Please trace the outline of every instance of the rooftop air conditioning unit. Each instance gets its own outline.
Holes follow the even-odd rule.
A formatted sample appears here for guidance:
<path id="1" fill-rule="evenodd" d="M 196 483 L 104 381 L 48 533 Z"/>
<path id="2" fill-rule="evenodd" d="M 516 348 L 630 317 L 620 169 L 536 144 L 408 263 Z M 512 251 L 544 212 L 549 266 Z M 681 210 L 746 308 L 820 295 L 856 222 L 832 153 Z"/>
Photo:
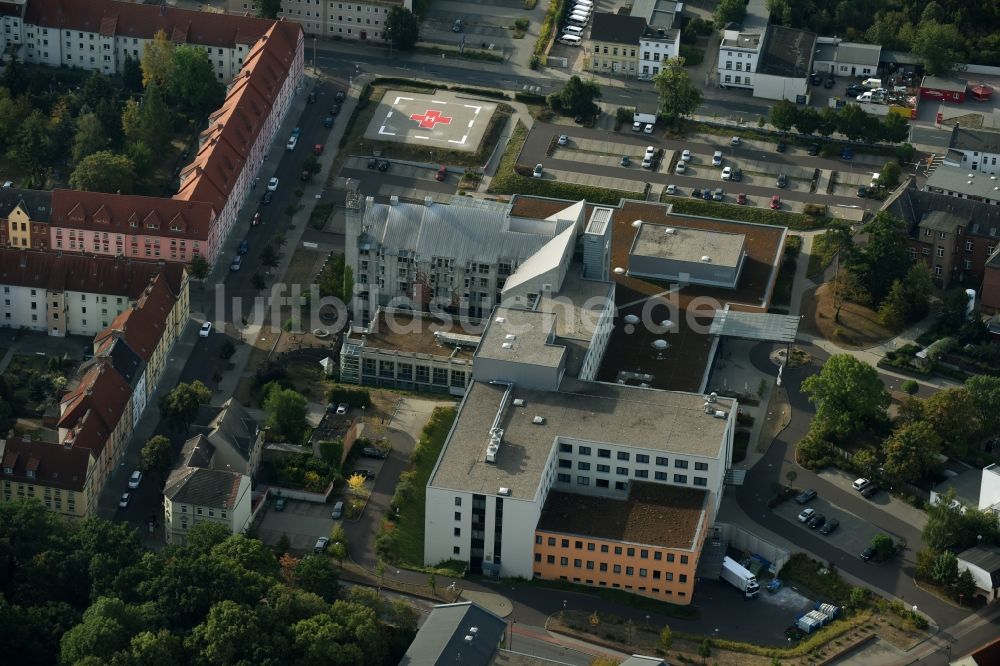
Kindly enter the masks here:
<path id="1" fill-rule="evenodd" d="M 515 398 L 513 401 L 514 406 L 524 406 L 525 404 L 525 400 L 520 398 Z"/>
<path id="2" fill-rule="evenodd" d="M 545 417 L 540 416 L 536 416 L 532 418 L 532 423 L 536 425 L 543 425 L 547 422 L 546 421 Z"/>
<path id="3" fill-rule="evenodd" d="M 726 411 L 716 410 L 718 411 L 714 411 L 713 416 L 716 418 L 722 419 L 726 419 L 728 415 Z"/>
<path id="4" fill-rule="evenodd" d="M 511 489 L 507 487 L 500 487 L 497 493 L 501 496 L 510 496 L 511 494 Z"/>

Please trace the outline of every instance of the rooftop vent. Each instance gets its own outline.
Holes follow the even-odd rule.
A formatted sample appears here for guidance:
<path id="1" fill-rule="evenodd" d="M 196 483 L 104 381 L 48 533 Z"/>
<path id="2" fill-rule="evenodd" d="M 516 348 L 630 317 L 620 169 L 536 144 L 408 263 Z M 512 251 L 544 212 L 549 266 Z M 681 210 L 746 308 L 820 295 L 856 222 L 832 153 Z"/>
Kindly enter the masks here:
<path id="1" fill-rule="evenodd" d="M 478 632 L 478 627 L 472 626 L 469 630 L 469 634 L 473 635 L 474 637 Z"/>
<path id="2" fill-rule="evenodd" d="M 391 206 L 398 205 L 399 203 L 399 199 L 398 195 L 391 195 L 390 198 L 389 202 Z"/>
<path id="3" fill-rule="evenodd" d="M 717 410 L 713 412 L 713 416 L 716 418 L 722 419 L 726 419 L 728 415 L 726 411 Z"/>
<path id="4" fill-rule="evenodd" d="M 711 392 L 706 398 L 709 403 L 713 403 L 717 401 L 719 395 L 715 392 Z"/>
<path id="5" fill-rule="evenodd" d="M 634 228 L 638 229 L 642 225 L 642 221 L 640 220 L 636 220 L 632 222 L 633 229 Z"/>
<path id="6" fill-rule="evenodd" d="M 512 341 L 516 340 L 516 335 L 514 334 L 506 334 L 505 336 L 505 340 Z"/>
<path id="7" fill-rule="evenodd" d="M 676 229 L 669 227 L 664 230 L 665 235 L 675 235 L 676 233 Z"/>
<path id="8" fill-rule="evenodd" d="M 518 406 L 520 407 L 525 405 L 525 400 L 520 398 L 515 398 L 513 401 L 514 406 Z"/>
<path id="9" fill-rule="evenodd" d="M 547 422 L 546 421 L 545 417 L 540 416 L 536 416 L 532 418 L 532 423 L 536 425 L 543 425 Z"/>
<path id="10" fill-rule="evenodd" d="M 701 258 L 701 262 L 706 263 L 710 263 L 711 261 L 711 257 L 707 255 L 703 255 Z"/>
<path id="11" fill-rule="evenodd" d="M 466 635 L 464 638 L 465 643 L 470 644 L 473 642 L 474 638 L 472 635 Z"/>
<path id="12" fill-rule="evenodd" d="M 505 342 L 500 346 L 504 349 L 512 349 L 513 345 L 509 342 Z"/>
<path id="13" fill-rule="evenodd" d="M 511 494 L 511 489 L 507 487 L 500 487 L 498 491 L 498 494 L 502 496 L 510 496 Z"/>
<path id="14" fill-rule="evenodd" d="M 504 317 L 496 317 L 495 319 L 495 323 L 502 324 L 506 321 Z"/>
<path id="15" fill-rule="evenodd" d="M 434 200 L 432 196 L 425 196 L 424 201 L 425 206 L 428 207 L 432 206 L 434 202 Z"/>

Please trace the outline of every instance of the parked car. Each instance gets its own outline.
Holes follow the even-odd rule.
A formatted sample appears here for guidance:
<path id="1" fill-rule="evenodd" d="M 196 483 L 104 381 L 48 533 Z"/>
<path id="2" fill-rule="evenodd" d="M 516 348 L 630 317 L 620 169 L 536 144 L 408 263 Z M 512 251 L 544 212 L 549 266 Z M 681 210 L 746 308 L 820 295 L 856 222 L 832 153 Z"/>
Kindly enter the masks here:
<path id="1" fill-rule="evenodd" d="M 336 116 L 340 113 L 341 108 L 339 104 L 333 104 L 330 108 L 329 112 L 331 117 L 332 116 Z"/>
<path id="2" fill-rule="evenodd" d="M 437 181 L 442 182 L 446 179 L 447 175 L 447 169 L 445 165 L 441 165 L 438 170 L 435 177 Z"/>
<path id="3" fill-rule="evenodd" d="M 273 190 L 268 190 L 263 194 L 261 201 L 263 205 L 268 205 L 272 202 L 274 194 Z"/>
<path id="4" fill-rule="evenodd" d="M 693 188 L 691 192 L 691 196 L 694 198 L 701 198 L 701 190 L 698 188 Z"/>
<path id="5" fill-rule="evenodd" d="M 820 144 L 811 144 L 808 149 L 808 155 L 813 156 L 817 156 L 820 151 Z"/>
<path id="6" fill-rule="evenodd" d="M 323 126 L 326 128 L 332 128 L 332 127 L 334 123 L 334 117 L 332 116 L 326 116 L 323 122 Z"/>
<path id="7" fill-rule="evenodd" d="M 298 139 L 301 134 L 301 128 L 297 126 L 295 127 L 294 127 L 291 133 L 291 137 Z"/>
<path id="8" fill-rule="evenodd" d="M 629 167 L 631 162 L 630 161 L 630 157 L 627 155 L 622 156 L 622 157 L 620 161 L 620 165 L 623 167 Z"/>
<path id="9" fill-rule="evenodd" d="M 684 162 L 689 162 L 691 159 L 691 155 L 692 157 L 691 151 L 687 149 L 683 150 L 682 152 L 680 160 Z"/>
<path id="10" fill-rule="evenodd" d="M 463 23 L 461 19 L 456 19 L 452 27 L 452 31 L 458 33 L 462 31 L 463 27 Z"/>
<path id="11" fill-rule="evenodd" d="M 845 96 L 852 98 L 856 98 L 858 95 L 862 94 L 868 90 L 864 87 L 859 85 L 852 85 L 847 88 L 845 92 Z"/>
<path id="12" fill-rule="evenodd" d="M 730 180 L 736 182 L 740 182 L 742 179 L 742 170 L 737 167 L 732 169 Z"/>
<path id="13" fill-rule="evenodd" d="M 644 133 L 647 134 L 652 134 L 654 130 L 654 125 L 652 124 L 646 124 L 644 129 Z"/>
<path id="14" fill-rule="evenodd" d="M 721 188 L 716 188 L 713 193 L 712 198 L 715 201 L 723 201 L 724 197 L 724 190 Z"/>
<path id="15" fill-rule="evenodd" d="M 344 91 L 338 90 L 335 94 L 335 100 L 339 103 L 344 101 L 346 96 L 345 95 Z"/>
<path id="16" fill-rule="evenodd" d="M 251 227 L 257 226 L 261 224 L 262 220 L 260 210 L 254 212 L 254 214 L 251 220 Z"/>
<path id="17" fill-rule="evenodd" d="M 564 134 L 559 136 L 557 141 L 558 145 L 559 145 L 563 146 L 568 144 L 568 136 Z"/>
<path id="18" fill-rule="evenodd" d="M 822 78 L 819 73 L 813 72 L 810 76 L 810 81 L 813 86 L 822 84 Z"/>
<path id="19" fill-rule="evenodd" d="M 319 554 L 323 553 L 327 548 L 329 544 L 329 537 L 320 537 L 317 541 L 314 547 L 314 553 Z"/>
<path id="20" fill-rule="evenodd" d="M 676 166 L 675 173 L 680 174 L 684 174 L 686 171 L 686 163 L 683 161 L 679 161 Z"/>
<path id="21" fill-rule="evenodd" d="M 722 169 L 721 175 L 721 180 L 730 180 L 732 173 L 732 167 L 727 166 Z"/>
<path id="22" fill-rule="evenodd" d="M 671 195 L 673 195 L 677 194 L 677 190 L 676 186 L 672 184 L 668 184 L 666 188 L 666 194 Z"/>
<path id="23" fill-rule="evenodd" d="M 731 138 L 730 145 L 733 146 L 737 146 L 741 145 L 742 142 L 740 137 L 738 136 L 734 136 Z"/>
<path id="24" fill-rule="evenodd" d="M 839 525 L 839 520 L 835 519 L 830 519 L 820 526 L 818 531 L 822 534 L 828 535 L 835 531 Z"/>
<path id="25" fill-rule="evenodd" d="M 710 201 L 712 198 L 712 193 L 710 189 L 708 188 L 703 188 L 701 192 L 702 192 L 702 196 L 703 200 Z"/>
<path id="26" fill-rule="evenodd" d="M 377 167 L 378 171 L 384 172 L 388 171 L 391 163 L 387 160 L 383 159 L 379 161 Z"/>
<path id="27" fill-rule="evenodd" d="M 541 178 L 543 174 L 543 165 L 539 163 L 535 165 L 532 173 L 532 177 L 537 178 Z"/>
<path id="28" fill-rule="evenodd" d="M 854 489 L 858 491 L 862 491 L 870 485 L 871 485 L 871 481 L 867 479 L 862 477 L 857 479 L 853 481 L 852 485 Z"/>
<path id="29" fill-rule="evenodd" d="M 386 453 L 382 450 L 378 448 L 369 446 L 362 449 L 362 455 L 366 457 L 374 458 L 379 459 L 386 459 Z"/>
<path id="30" fill-rule="evenodd" d="M 276 499 L 275 506 L 274 505 L 275 511 L 279 512 L 284 511 L 286 504 L 286 500 L 283 496 Z"/>
<path id="31" fill-rule="evenodd" d="M 313 151 L 314 155 L 319 156 L 323 154 L 324 150 L 324 145 L 322 144 L 315 144 L 313 148 Z"/>
<path id="32" fill-rule="evenodd" d="M 142 477 L 142 473 L 138 470 L 134 470 L 129 479 L 128 486 L 131 489 L 136 489 L 139 487 Z"/>
<path id="33" fill-rule="evenodd" d="M 873 557 L 875 553 L 875 549 L 869 545 L 864 549 L 860 555 L 860 558 L 865 562 L 869 561 Z"/>
<path id="34" fill-rule="evenodd" d="M 130 500 L 130 495 L 128 492 L 124 492 L 121 496 L 118 504 L 119 508 L 127 508 Z"/>
<path id="35" fill-rule="evenodd" d="M 785 188 L 787 185 L 787 175 L 784 173 L 779 173 L 776 182 L 776 186 L 779 188 Z"/>
<path id="36" fill-rule="evenodd" d="M 308 170 L 303 169 L 300 174 L 300 181 L 305 182 L 309 181 L 312 176 L 312 172 Z"/>
<path id="37" fill-rule="evenodd" d="M 205 321 L 201 326 L 199 330 L 199 337 L 204 338 L 208 338 L 212 329 L 212 321 Z"/>
<path id="38" fill-rule="evenodd" d="M 713 152 L 712 165 L 715 166 L 721 166 L 723 159 L 722 152 L 718 150 Z"/>
<path id="39" fill-rule="evenodd" d="M 784 141 L 779 140 L 776 145 L 776 151 L 781 153 L 785 152 L 786 148 L 786 145 Z"/>
<path id="40" fill-rule="evenodd" d="M 835 79 L 833 77 L 829 77 L 825 79 L 824 84 L 824 88 L 827 89 L 831 89 L 834 87 L 835 83 Z"/>
<path id="41" fill-rule="evenodd" d="M 801 511 L 798 515 L 798 521 L 804 524 L 811 520 L 816 513 L 814 509 L 810 508 L 806 508 Z"/>
<path id="42" fill-rule="evenodd" d="M 235 272 L 241 270 L 242 259 L 241 255 L 237 254 L 232 260 L 230 270 Z"/>
<path id="43" fill-rule="evenodd" d="M 331 513 L 331 517 L 334 519 L 341 519 L 343 515 L 344 505 L 344 501 L 338 501 L 335 505 Z"/>
<path id="44" fill-rule="evenodd" d="M 815 529 L 819 527 L 825 523 L 825 516 L 819 513 L 815 513 L 809 520 L 806 525 L 811 529 Z"/>
<path id="45" fill-rule="evenodd" d="M 311 104 L 315 102 L 317 98 L 317 94 L 316 90 L 311 90 L 308 95 L 307 98 L 307 103 Z"/>
<path id="46" fill-rule="evenodd" d="M 346 415 L 349 410 L 349 405 L 346 403 L 340 403 L 335 410 L 338 415 Z"/>
<path id="47" fill-rule="evenodd" d="M 854 155 L 853 148 L 845 145 L 841 152 L 841 159 L 848 161 L 852 160 Z"/>
<path id="48" fill-rule="evenodd" d="M 378 159 L 373 157 L 368 160 L 367 167 L 369 169 L 376 169 L 378 165 Z"/>
<path id="49" fill-rule="evenodd" d="M 248 252 L 248 241 L 245 239 L 240 242 L 238 251 L 240 255 L 246 255 Z"/>
<path id="50" fill-rule="evenodd" d="M 795 498 L 795 501 L 799 504 L 806 504 L 817 496 L 817 492 L 812 489 L 806 489 Z"/>
<path id="51" fill-rule="evenodd" d="M 739 193 L 737 197 L 737 203 L 740 205 L 746 205 L 747 203 L 747 195 L 744 193 Z"/>
<path id="52" fill-rule="evenodd" d="M 643 127 L 643 123 L 642 123 L 638 121 L 634 121 L 632 127 L 632 131 L 638 132 L 642 131 Z"/>
<path id="53" fill-rule="evenodd" d="M 294 150 L 297 145 L 298 137 L 292 135 L 289 139 L 286 145 L 288 151 Z"/>
<path id="54" fill-rule="evenodd" d="M 860 198 L 866 198 L 868 195 L 868 187 L 862 185 L 857 188 L 857 196 Z"/>
<path id="55" fill-rule="evenodd" d="M 273 177 L 269 179 L 267 187 L 268 190 L 273 192 L 278 189 L 279 181 L 278 177 Z"/>
<path id="56" fill-rule="evenodd" d="M 862 496 L 866 498 L 866 499 L 870 499 L 876 495 L 879 491 L 879 486 L 872 484 L 861 491 Z"/>

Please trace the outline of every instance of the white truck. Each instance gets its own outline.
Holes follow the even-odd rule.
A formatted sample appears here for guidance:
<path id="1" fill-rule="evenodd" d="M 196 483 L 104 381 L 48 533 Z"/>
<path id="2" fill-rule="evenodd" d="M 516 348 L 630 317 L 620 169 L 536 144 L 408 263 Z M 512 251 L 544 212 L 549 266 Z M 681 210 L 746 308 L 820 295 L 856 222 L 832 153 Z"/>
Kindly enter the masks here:
<path id="1" fill-rule="evenodd" d="M 727 556 L 724 560 L 720 576 L 723 579 L 744 592 L 746 598 L 754 598 L 759 595 L 760 587 L 755 577 L 751 572 L 734 560 Z"/>
<path id="2" fill-rule="evenodd" d="M 636 106 L 633 117 L 633 121 L 637 123 L 655 125 L 657 118 L 657 108 L 651 105 L 649 106 Z"/>

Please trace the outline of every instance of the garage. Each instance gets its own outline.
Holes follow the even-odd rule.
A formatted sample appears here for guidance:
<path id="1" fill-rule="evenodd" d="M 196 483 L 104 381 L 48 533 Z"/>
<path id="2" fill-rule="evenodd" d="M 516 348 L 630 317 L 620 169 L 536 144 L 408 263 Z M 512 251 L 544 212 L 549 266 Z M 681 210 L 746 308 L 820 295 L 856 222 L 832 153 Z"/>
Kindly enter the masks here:
<path id="1" fill-rule="evenodd" d="M 920 91 L 920 97 L 924 99 L 932 99 L 942 101 L 958 103 L 964 103 L 966 99 L 966 92 L 969 84 L 966 81 L 957 79 L 948 79 L 936 77 L 925 76 L 921 82 Z"/>

